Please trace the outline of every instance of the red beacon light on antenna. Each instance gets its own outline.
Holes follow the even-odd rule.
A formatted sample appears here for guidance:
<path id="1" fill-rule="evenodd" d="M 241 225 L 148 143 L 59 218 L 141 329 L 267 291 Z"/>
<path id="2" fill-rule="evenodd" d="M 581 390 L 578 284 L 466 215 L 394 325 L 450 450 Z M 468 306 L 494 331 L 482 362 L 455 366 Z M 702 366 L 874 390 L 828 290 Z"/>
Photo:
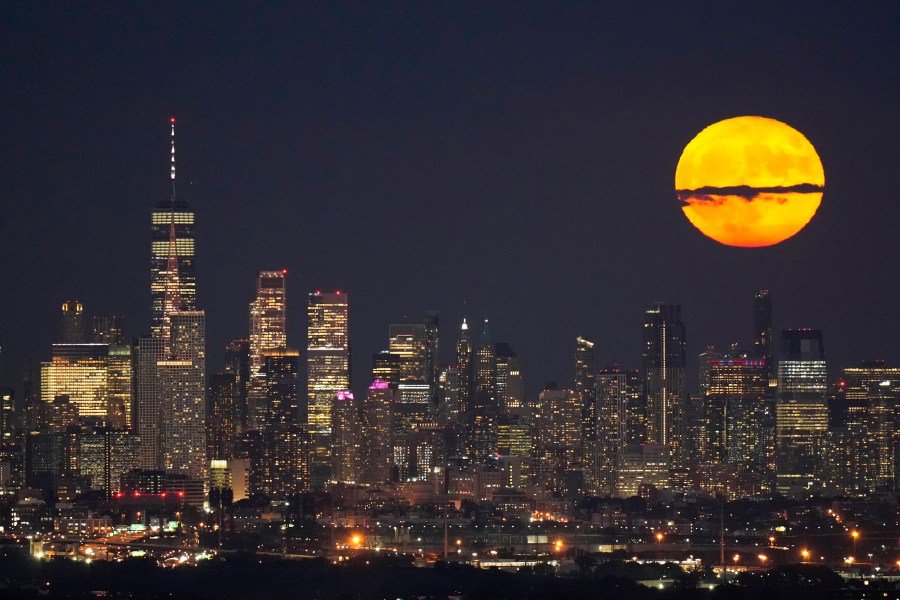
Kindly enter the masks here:
<path id="1" fill-rule="evenodd" d="M 170 119 L 170 123 L 173 123 L 173 125 L 176 121 L 175 117 L 171 117 Z"/>

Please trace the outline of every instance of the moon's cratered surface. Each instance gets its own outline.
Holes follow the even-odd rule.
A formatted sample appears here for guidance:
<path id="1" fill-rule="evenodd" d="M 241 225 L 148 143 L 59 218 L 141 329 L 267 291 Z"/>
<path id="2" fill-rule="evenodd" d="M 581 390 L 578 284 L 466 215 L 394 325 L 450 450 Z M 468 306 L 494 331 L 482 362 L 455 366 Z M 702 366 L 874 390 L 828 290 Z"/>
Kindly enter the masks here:
<path id="1" fill-rule="evenodd" d="M 724 120 L 704 128 L 685 148 L 676 167 L 675 185 L 678 198 L 684 203 L 682 210 L 693 225 L 710 238 L 726 245 L 748 247 L 762 247 L 776 244 L 796 234 L 811 220 L 821 203 L 825 180 L 821 161 L 814 147 L 800 132 L 777 120 L 756 116 L 743 116 Z"/>

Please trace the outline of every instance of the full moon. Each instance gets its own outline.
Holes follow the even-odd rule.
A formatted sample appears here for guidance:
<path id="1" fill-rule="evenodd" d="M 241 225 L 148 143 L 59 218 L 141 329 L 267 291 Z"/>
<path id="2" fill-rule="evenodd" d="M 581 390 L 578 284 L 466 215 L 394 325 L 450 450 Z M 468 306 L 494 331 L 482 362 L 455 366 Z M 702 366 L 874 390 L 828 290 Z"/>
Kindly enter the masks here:
<path id="1" fill-rule="evenodd" d="M 725 245 L 745 247 L 760 247 L 774 245 L 795 235 L 812 219 L 822 200 L 825 181 L 822 163 L 814 147 L 800 132 L 777 120 L 758 116 L 741 116 L 720 121 L 705 128 L 686 146 L 678 162 L 675 175 L 676 194 L 689 221 L 705 235 Z"/>

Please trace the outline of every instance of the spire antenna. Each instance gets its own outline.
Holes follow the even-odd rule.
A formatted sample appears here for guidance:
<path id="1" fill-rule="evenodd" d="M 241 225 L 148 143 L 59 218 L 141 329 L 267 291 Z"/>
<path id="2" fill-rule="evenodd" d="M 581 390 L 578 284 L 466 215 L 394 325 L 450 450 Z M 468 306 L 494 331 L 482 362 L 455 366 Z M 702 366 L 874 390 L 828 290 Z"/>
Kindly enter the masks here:
<path id="1" fill-rule="evenodd" d="M 172 195 L 174 199 L 175 193 L 176 167 L 175 162 L 175 117 L 170 117 L 171 131 L 171 140 L 170 173 L 170 177 L 172 184 Z"/>

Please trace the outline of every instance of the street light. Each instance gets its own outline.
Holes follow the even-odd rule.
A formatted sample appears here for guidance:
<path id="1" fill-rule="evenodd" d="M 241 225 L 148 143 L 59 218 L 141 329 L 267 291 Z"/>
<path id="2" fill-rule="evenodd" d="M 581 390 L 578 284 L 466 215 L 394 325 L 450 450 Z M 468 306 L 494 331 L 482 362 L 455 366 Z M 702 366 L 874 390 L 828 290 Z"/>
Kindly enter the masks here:
<path id="1" fill-rule="evenodd" d="M 657 532 L 655 536 L 657 541 L 658 547 L 658 554 L 661 554 L 661 542 L 665 535 L 661 532 Z"/>
<path id="2" fill-rule="evenodd" d="M 810 554 L 809 550 L 808 550 L 804 548 L 804 549 L 801 550 L 801 555 L 804 561 L 808 561 Z"/>
<path id="3" fill-rule="evenodd" d="M 775 536 L 771 536 L 769 537 L 770 547 L 773 547 L 775 543 L 776 539 Z"/>
<path id="4" fill-rule="evenodd" d="M 768 556 L 764 554 L 760 554 L 759 553 L 758 558 L 763 565 L 765 565 L 766 561 L 768 560 Z"/>
<path id="5" fill-rule="evenodd" d="M 851 536 L 853 540 L 853 552 L 855 556 L 857 548 L 856 546 L 857 544 L 857 539 L 858 539 L 860 535 L 858 531 L 854 529 L 851 533 Z"/>
<path id="6" fill-rule="evenodd" d="M 738 554 L 734 554 L 733 557 L 732 557 L 735 564 L 736 565 L 737 565 L 740 559 L 740 555 Z"/>

